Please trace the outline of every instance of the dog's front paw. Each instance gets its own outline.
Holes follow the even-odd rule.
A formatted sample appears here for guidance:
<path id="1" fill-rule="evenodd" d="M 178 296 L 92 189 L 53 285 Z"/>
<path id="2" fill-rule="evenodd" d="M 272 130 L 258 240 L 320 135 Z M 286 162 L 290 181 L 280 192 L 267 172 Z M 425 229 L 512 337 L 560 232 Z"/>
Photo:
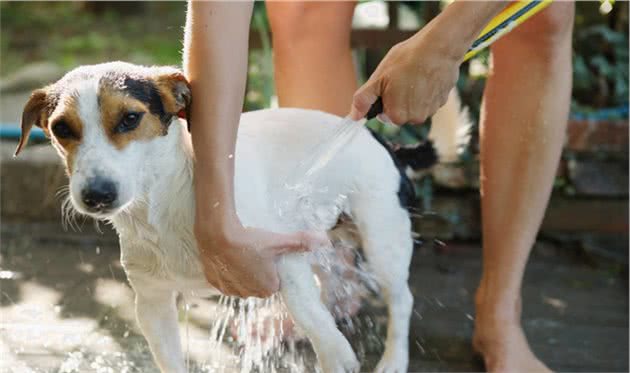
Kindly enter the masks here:
<path id="1" fill-rule="evenodd" d="M 398 353 L 396 354 L 392 354 L 388 356 L 387 354 L 383 356 L 381 360 L 378 364 L 375 370 L 375 373 L 406 373 L 408 366 L 408 358 L 406 354 Z"/>
<path id="2" fill-rule="evenodd" d="M 359 373 L 360 369 L 360 363 L 353 354 L 352 359 L 334 359 L 334 361 L 322 363 L 322 369 L 323 373 Z"/>
<path id="3" fill-rule="evenodd" d="M 323 373 L 358 373 L 360 370 L 360 364 L 350 346 L 346 341 L 345 346 L 338 349 L 331 350 L 325 356 L 321 356 L 320 359 L 321 366 Z"/>

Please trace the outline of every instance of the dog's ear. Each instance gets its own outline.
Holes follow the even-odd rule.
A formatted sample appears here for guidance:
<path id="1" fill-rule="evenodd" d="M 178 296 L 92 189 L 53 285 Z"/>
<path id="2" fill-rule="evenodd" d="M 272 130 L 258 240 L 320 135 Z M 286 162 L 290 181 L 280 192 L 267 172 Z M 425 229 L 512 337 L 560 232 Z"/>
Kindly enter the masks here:
<path id="1" fill-rule="evenodd" d="M 172 71 L 164 74 L 161 74 L 156 78 L 159 89 L 163 97 L 165 108 L 169 113 L 173 113 L 187 121 L 189 130 L 191 125 L 190 120 L 190 113 L 192 101 L 191 87 L 184 75 L 178 71 Z"/>
<path id="2" fill-rule="evenodd" d="M 45 127 L 46 116 L 47 94 L 44 89 L 38 89 L 32 93 L 23 110 L 21 122 L 21 132 L 18 145 L 13 156 L 17 156 L 28 141 L 31 129 L 34 124 L 41 128 Z"/>

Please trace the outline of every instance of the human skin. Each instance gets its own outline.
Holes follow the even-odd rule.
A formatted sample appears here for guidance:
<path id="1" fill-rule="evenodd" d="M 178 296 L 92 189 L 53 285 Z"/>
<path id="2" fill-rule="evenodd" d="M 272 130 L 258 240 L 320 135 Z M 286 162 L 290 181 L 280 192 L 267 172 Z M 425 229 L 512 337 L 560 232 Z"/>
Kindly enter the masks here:
<path id="1" fill-rule="evenodd" d="M 327 242 L 325 235 L 308 232 L 298 232 L 294 234 L 280 234 L 242 225 L 236 213 L 234 195 L 234 159 L 237 129 L 243 103 L 246 79 L 249 25 L 253 4 L 249 2 L 217 2 L 191 1 L 188 5 L 185 39 L 184 68 L 192 90 L 191 129 L 194 154 L 194 185 L 196 202 L 194 231 L 207 280 L 223 293 L 229 295 L 266 297 L 280 289 L 275 260 L 277 256 L 289 252 L 310 250 Z"/>
<path id="2" fill-rule="evenodd" d="M 483 355 L 487 368 L 492 371 L 542 371 L 547 369 L 531 352 L 521 326 L 521 289 L 524 271 L 550 196 L 565 137 L 570 104 L 572 77 L 571 47 L 574 12 L 574 4 L 570 2 L 555 2 L 492 45 L 492 65 L 484 93 L 480 125 L 483 252 L 483 273 L 476 295 L 476 314 L 473 346 Z"/>
<path id="3" fill-rule="evenodd" d="M 275 84 L 280 106 L 320 110 L 341 116 L 345 116 L 352 99 L 352 93 L 358 88 L 350 46 L 351 21 L 355 5 L 355 1 L 328 2 L 278 1 L 267 1 L 266 6 L 273 37 L 274 67 Z"/>

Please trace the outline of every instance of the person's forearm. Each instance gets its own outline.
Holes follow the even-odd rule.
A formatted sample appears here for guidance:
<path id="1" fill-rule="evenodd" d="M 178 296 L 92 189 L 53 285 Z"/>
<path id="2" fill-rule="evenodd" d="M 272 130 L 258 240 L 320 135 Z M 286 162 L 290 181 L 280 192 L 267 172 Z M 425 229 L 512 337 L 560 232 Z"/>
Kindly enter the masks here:
<path id="1" fill-rule="evenodd" d="M 419 32 L 416 36 L 418 36 L 422 33 L 433 35 L 429 38 L 434 43 L 434 47 L 443 49 L 445 53 L 454 58 L 461 59 L 465 54 L 484 28 L 498 12 L 505 8 L 507 2 L 503 1 L 480 1 L 458 0 L 449 5 L 436 17 Z"/>
<path id="2" fill-rule="evenodd" d="M 191 129 L 193 146 L 195 157 L 195 190 L 197 219 L 221 224 L 223 220 L 236 218 L 234 199 L 234 155 L 237 130 L 243 103 L 246 79 L 249 26 L 253 4 L 249 2 L 201 2 L 193 1 L 188 4 L 184 57 L 184 69 L 192 88 L 193 98 L 191 117 Z"/>

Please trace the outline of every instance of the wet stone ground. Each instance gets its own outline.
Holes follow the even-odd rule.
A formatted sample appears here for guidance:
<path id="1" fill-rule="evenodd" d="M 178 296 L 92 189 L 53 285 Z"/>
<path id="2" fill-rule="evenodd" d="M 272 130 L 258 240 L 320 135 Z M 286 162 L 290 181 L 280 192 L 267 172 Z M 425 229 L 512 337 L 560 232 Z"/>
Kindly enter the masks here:
<path id="1" fill-rule="evenodd" d="M 133 295 L 118 261 L 117 238 L 110 233 L 99 234 L 88 224 L 81 233 L 64 232 L 59 224 L 38 225 L 6 222 L 2 224 L 0 275 L 0 372 L 157 372 L 146 343 L 136 327 L 133 312 Z M 594 263 L 573 250 L 546 242 L 536 244 L 525 279 L 523 325 L 536 354 L 556 371 L 628 371 L 628 298 L 627 265 Z M 470 348 L 474 317 L 473 294 L 481 270 L 479 245 L 451 243 L 447 247 L 426 245 L 416 249 L 411 271 L 411 284 L 415 302 L 410 338 L 410 371 L 480 371 L 483 367 Z M 180 311 L 183 346 L 188 355 L 191 372 L 219 371 L 230 372 L 239 368 L 230 343 L 210 345 L 209 326 L 216 311 L 216 301 L 211 299 L 191 299 L 189 312 Z M 367 305 L 356 319 L 359 330 L 350 338 L 361 357 L 363 370 L 368 371 L 376 364 L 382 348 L 378 338 L 384 333 L 384 309 Z M 298 345 L 294 359 L 311 371 L 313 358 L 308 346 Z"/>

